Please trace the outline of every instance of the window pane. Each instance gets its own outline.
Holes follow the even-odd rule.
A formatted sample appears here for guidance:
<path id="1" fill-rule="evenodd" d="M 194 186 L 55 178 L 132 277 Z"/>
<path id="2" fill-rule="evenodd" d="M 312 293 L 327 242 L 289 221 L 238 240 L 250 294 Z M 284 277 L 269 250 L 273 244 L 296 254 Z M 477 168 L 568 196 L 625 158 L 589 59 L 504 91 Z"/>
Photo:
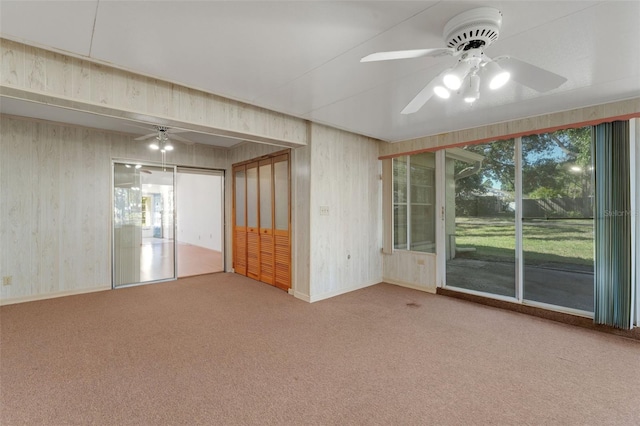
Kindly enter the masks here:
<path id="1" fill-rule="evenodd" d="M 417 251 L 435 253 L 435 228 L 434 209 L 435 189 L 434 185 L 435 175 L 435 153 L 422 153 L 411 156 L 409 161 L 410 167 L 410 176 L 409 174 L 411 207 L 410 208 L 410 250 Z"/>
<path id="2" fill-rule="evenodd" d="M 551 133 L 523 137 L 523 240 L 524 278 L 524 299 L 586 311 L 593 311 L 594 269 L 593 173 L 591 149 L 591 126 L 582 128 L 562 130 Z"/>
<path id="3" fill-rule="evenodd" d="M 235 190 L 236 212 L 236 226 L 245 227 L 245 170 L 238 170 L 235 174 Z"/>
<path id="4" fill-rule="evenodd" d="M 410 161 L 410 165 L 411 201 L 412 203 L 427 204 L 433 204 L 434 199 L 435 161 L 435 154 L 431 153 L 423 153 L 411 156 Z"/>
<path id="5" fill-rule="evenodd" d="M 407 157 L 393 158 L 393 177 L 394 203 L 407 203 Z"/>
<path id="6" fill-rule="evenodd" d="M 261 165 L 259 170 L 260 192 L 260 227 L 272 229 L 272 200 L 271 193 L 272 187 L 271 164 Z"/>
<path id="7" fill-rule="evenodd" d="M 405 250 L 408 248 L 407 243 L 407 228 L 408 224 L 407 207 L 407 157 L 393 158 L 393 173 L 394 225 L 394 248 Z"/>
<path id="8" fill-rule="evenodd" d="M 407 205 L 394 205 L 394 249 L 407 249 Z"/>
<path id="9" fill-rule="evenodd" d="M 410 234 L 411 248 L 412 251 L 418 251 L 422 252 L 435 253 L 435 230 L 434 209 L 433 205 L 411 205 L 411 230 Z"/>
<path id="10" fill-rule="evenodd" d="M 275 196 L 275 229 L 282 230 L 287 230 L 289 225 L 289 186 L 288 165 L 288 161 L 280 161 L 274 164 Z"/>
<path id="11" fill-rule="evenodd" d="M 257 167 L 247 168 L 247 226 L 254 228 L 258 226 L 258 171 Z"/>
<path id="12" fill-rule="evenodd" d="M 515 296 L 515 195 L 515 145 L 513 140 L 502 140 L 494 142 L 449 149 L 445 160 L 446 206 L 446 285 L 455 287 L 513 297 Z"/>

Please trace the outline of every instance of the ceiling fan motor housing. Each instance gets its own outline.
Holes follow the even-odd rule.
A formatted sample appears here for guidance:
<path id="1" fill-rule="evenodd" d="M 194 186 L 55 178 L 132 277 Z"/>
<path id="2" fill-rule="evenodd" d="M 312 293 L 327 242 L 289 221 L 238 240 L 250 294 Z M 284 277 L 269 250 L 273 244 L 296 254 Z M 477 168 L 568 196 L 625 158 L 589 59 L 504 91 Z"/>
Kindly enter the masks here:
<path id="1" fill-rule="evenodd" d="M 480 7 L 460 14 L 451 19 L 444 27 L 443 36 L 447 46 L 458 51 L 473 49 L 489 45 L 498 39 L 502 20 L 502 14 L 498 9 L 487 7 Z"/>

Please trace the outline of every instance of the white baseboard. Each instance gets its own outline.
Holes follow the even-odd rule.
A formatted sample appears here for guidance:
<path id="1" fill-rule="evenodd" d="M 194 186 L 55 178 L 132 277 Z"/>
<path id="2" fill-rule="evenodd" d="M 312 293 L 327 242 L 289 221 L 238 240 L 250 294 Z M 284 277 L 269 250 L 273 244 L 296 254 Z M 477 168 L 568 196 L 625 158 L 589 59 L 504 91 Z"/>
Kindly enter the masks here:
<path id="1" fill-rule="evenodd" d="M 294 297 L 309 303 L 311 302 L 310 297 L 310 296 L 297 291 L 294 291 L 293 293 Z"/>
<path id="2" fill-rule="evenodd" d="M 437 286 L 429 287 L 425 287 L 416 285 L 412 283 L 396 280 L 388 278 L 383 278 L 383 282 L 403 287 L 435 294 L 436 293 Z"/>
<path id="3" fill-rule="evenodd" d="M 26 296 L 11 298 L 6 298 L 0 299 L 0 306 L 36 301 L 68 296 L 83 294 L 102 291 L 111 290 L 111 286 L 102 286 L 88 289 L 74 290 L 63 291 L 59 292 Z"/>
<path id="4" fill-rule="evenodd" d="M 312 303 L 337 296 L 357 290 L 378 284 L 383 282 L 379 280 L 375 280 L 375 281 L 357 285 L 342 289 L 330 292 L 325 293 L 315 296 L 310 296 L 308 301 Z"/>

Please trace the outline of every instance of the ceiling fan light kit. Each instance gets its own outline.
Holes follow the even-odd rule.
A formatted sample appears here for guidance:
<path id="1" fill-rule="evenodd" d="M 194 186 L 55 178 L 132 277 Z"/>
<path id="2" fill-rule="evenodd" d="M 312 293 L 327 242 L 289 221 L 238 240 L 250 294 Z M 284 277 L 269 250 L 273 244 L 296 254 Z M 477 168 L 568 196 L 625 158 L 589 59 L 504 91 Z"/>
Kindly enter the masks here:
<path id="1" fill-rule="evenodd" d="M 155 132 L 133 139 L 139 141 L 146 140 L 151 138 L 155 139 L 147 146 L 152 150 L 158 150 L 164 154 L 169 151 L 173 151 L 174 147 L 171 142 L 169 136 L 171 129 L 164 126 L 155 126 Z M 171 138 L 181 141 L 187 144 L 193 144 L 194 142 L 171 133 Z M 178 130 L 173 129 L 173 132 L 177 132 Z"/>
<path id="2" fill-rule="evenodd" d="M 427 84 L 400 113 L 409 114 L 417 112 L 434 94 L 440 98 L 447 99 L 451 97 L 451 91 L 461 95 L 466 103 L 472 104 L 480 98 L 481 78 L 488 81 L 489 89 L 496 90 L 504 86 L 511 79 L 541 93 L 557 88 L 568 79 L 515 58 L 504 56 L 493 60 L 485 55 L 484 48 L 490 45 L 498 39 L 502 22 L 502 14 L 499 10 L 488 7 L 480 7 L 462 13 L 449 20 L 444 28 L 443 37 L 447 48 L 420 49 L 386 52 L 377 52 L 362 58 L 360 62 L 369 62 L 400 59 L 408 59 L 426 56 L 450 56 L 459 57 L 457 64 L 441 73 Z"/>
<path id="3" fill-rule="evenodd" d="M 467 79 L 468 83 L 465 87 L 463 91 L 463 95 L 464 101 L 468 103 L 472 103 L 479 99 L 480 95 L 480 80 L 479 76 L 474 74 Z"/>

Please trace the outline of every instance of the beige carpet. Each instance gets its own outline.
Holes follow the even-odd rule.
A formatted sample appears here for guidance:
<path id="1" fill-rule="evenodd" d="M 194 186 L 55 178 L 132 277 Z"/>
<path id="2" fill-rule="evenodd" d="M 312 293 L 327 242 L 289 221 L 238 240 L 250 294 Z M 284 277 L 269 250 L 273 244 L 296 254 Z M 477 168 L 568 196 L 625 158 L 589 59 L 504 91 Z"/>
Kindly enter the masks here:
<path id="1" fill-rule="evenodd" d="M 173 425 L 214 424 L 370 425 L 375 424 L 487 424 L 640 425 L 640 342 L 454 299 L 383 284 L 313 304 L 304 303 L 271 286 L 230 274 L 215 274 L 171 282 L 2 307 L 0 311 L 1 330 L 0 377 L 1 404 L 0 425 L 23 424 Z"/>

